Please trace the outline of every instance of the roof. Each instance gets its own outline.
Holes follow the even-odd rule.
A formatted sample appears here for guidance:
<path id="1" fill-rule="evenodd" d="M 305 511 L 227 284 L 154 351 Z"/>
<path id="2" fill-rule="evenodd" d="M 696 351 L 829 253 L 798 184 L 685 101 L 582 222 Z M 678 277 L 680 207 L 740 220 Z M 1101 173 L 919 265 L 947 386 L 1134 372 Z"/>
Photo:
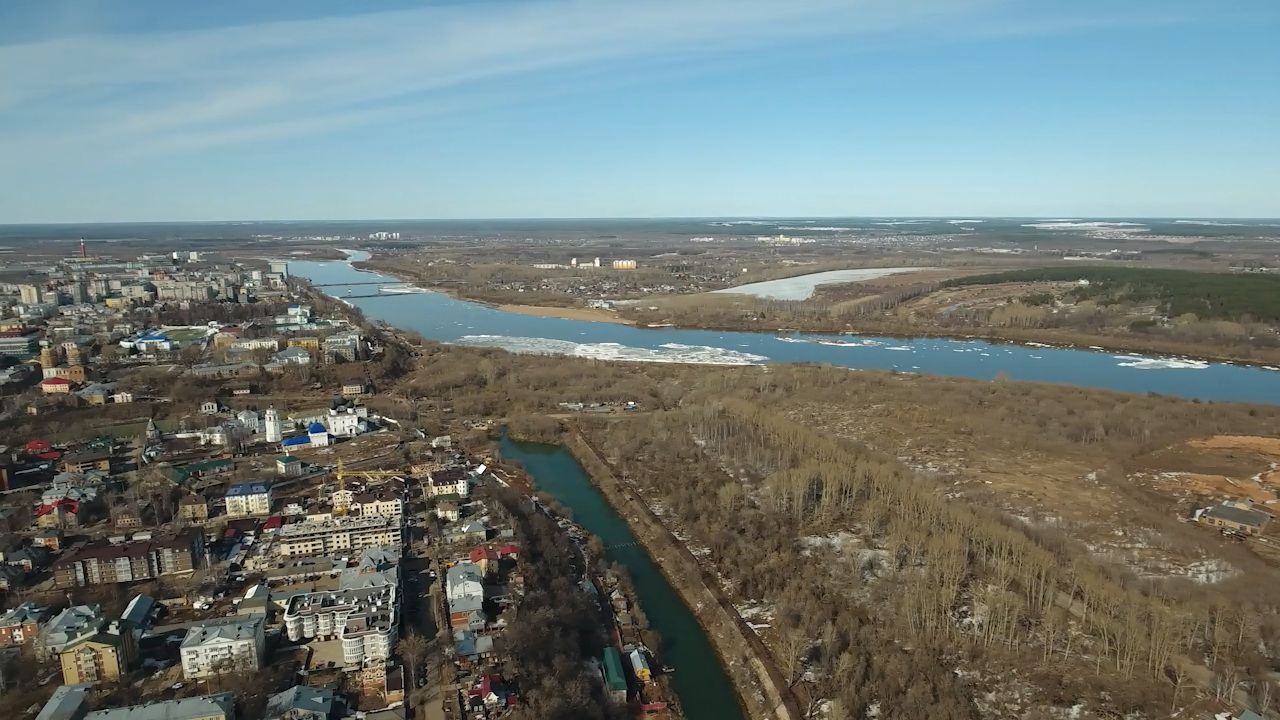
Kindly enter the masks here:
<path id="1" fill-rule="evenodd" d="M 265 483 L 258 482 L 256 483 L 243 483 L 231 486 L 227 491 L 225 497 L 235 497 L 269 493 L 269 486 Z"/>
<path id="2" fill-rule="evenodd" d="M 310 437 L 307 435 L 297 436 L 283 439 L 281 443 L 283 447 L 292 447 L 310 444 Z"/>
<path id="3" fill-rule="evenodd" d="M 48 616 L 48 609 L 36 605 L 30 602 L 25 602 L 0 616 L 0 626 L 11 626 L 24 624 L 30 622 L 39 622 Z"/>
<path id="4" fill-rule="evenodd" d="M 62 685 L 56 688 L 50 699 L 36 716 L 35 720 L 74 720 L 80 717 L 86 703 L 89 690 L 93 684 L 78 684 L 76 685 Z"/>
<path id="5" fill-rule="evenodd" d="M 113 708 L 95 711 L 88 714 L 84 720 L 204 720 L 211 717 L 234 718 L 234 695 L 229 692 L 220 694 L 179 699 L 118 708 Z"/>
<path id="6" fill-rule="evenodd" d="M 148 342 L 169 341 L 169 339 L 166 335 L 158 333 L 148 333 L 138 338 L 136 342 Z"/>
<path id="7" fill-rule="evenodd" d="M 1205 512 L 1205 516 L 1243 525 L 1260 528 L 1266 524 L 1271 518 L 1267 513 L 1259 511 L 1236 507 L 1231 505 L 1222 504 L 1210 508 Z"/>
<path id="8" fill-rule="evenodd" d="M 64 456 L 64 462 L 72 463 L 85 462 L 92 462 L 111 458 L 110 450 L 105 449 L 95 448 L 93 449 L 87 449 L 69 453 Z"/>
<path id="9" fill-rule="evenodd" d="M 267 717 L 278 717 L 292 711 L 305 713 L 319 717 L 327 718 L 332 714 L 335 698 L 333 689 L 317 688 L 299 685 L 271 696 L 267 704 Z"/>
<path id="10" fill-rule="evenodd" d="M 621 663 L 620 652 L 614 647 L 610 646 L 605 648 L 603 658 L 604 672 L 606 685 L 610 691 L 625 691 L 627 686 Z"/>
<path id="11" fill-rule="evenodd" d="M 228 641 L 255 638 L 262 624 L 262 617 L 249 616 L 216 620 L 191 626 L 181 644 L 181 648 L 195 647 L 223 640 Z"/>
<path id="12" fill-rule="evenodd" d="M 72 385 L 72 381 L 61 377 L 53 377 L 41 381 L 41 385 L 49 386 Z"/>
<path id="13" fill-rule="evenodd" d="M 277 458 L 277 462 L 287 464 L 295 463 L 296 462 L 300 463 L 301 459 L 295 456 L 291 455 L 284 455 Z"/>
<path id="14" fill-rule="evenodd" d="M 148 623 L 150 615 L 156 605 L 156 601 L 152 598 L 144 594 L 139 594 L 132 599 L 121 615 L 121 619 L 129 623 L 135 627 L 143 627 Z"/>
<path id="15" fill-rule="evenodd" d="M 308 427 L 308 433 L 327 433 L 327 428 L 323 424 L 317 421 L 318 422 L 312 422 Z"/>

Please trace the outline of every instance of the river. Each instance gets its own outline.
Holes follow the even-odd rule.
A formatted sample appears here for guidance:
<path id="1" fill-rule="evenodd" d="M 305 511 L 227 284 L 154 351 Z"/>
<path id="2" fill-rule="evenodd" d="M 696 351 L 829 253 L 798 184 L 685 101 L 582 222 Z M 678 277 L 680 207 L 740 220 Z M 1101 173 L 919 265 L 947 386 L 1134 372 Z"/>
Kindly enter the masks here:
<path id="1" fill-rule="evenodd" d="M 1002 375 L 1015 380 L 1059 383 L 1139 393 L 1156 393 L 1195 399 L 1280 404 L 1280 370 L 1190 359 L 952 339 L 805 335 L 781 336 L 771 333 L 735 332 L 666 328 L 642 328 L 612 323 L 539 317 L 511 313 L 437 292 L 354 298 L 348 301 L 370 318 L 443 342 L 610 360 L 649 362 L 690 362 L 737 365 L 783 362 L 814 362 L 846 367 L 988 379 Z M 355 269 L 346 261 L 290 261 L 290 273 L 311 280 L 336 297 L 376 293 L 376 285 L 341 286 L 345 283 L 401 283 L 394 277 Z"/>
<path id="2" fill-rule="evenodd" d="M 504 434 L 500 446 L 502 458 L 521 463 L 535 482 L 538 489 L 551 495 L 572 511 L 574 521 L 607 545 L 606 558 L 625 566 L 632 579 L 640 604 L 652 627 L 664 641 L 659 661 L 677 668 L 672 680 L 686 717 L 692 720 L 739 720 L 743 718 L 734 690 L 716 654 L 698 621 L 684 604 L 622 518 L 617 514 L 591 482 L 587 474 L 568 450 L 557 445 L 514 441 Z"/>

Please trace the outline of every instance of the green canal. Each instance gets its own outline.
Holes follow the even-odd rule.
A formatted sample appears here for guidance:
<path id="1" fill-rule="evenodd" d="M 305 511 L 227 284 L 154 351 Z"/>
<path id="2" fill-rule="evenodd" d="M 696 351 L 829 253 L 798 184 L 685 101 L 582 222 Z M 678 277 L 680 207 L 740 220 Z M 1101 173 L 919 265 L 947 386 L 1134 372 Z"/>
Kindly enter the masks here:
<path id="1" fill-rule="evenodd" d="M 661 662 L 674 666 L 673 685 L 688 720 L 742 720 L 743 716 L 736 695 L 719 659 L 702 628 L 623 520 L 593 485 L 587 474 L 570 452 L 561 446 L 512 440 L 504 434 L 500 444 L 502 458 L 522 463 L 540 491 L 550 494 L 573 512 L 573 520 L 608 546 L 607 558 L 624 566 L 630 574 L 643 610 L 651 626 L 663 639 Z"/>

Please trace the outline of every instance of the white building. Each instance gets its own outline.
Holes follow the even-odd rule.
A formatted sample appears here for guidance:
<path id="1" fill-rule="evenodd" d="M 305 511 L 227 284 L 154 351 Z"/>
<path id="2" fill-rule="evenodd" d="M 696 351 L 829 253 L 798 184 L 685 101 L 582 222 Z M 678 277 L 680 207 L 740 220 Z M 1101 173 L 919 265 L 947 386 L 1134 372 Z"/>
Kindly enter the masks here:
<path id="1" fill-rule="evenodd" d="M 429 473 L 426 489 L 430 496 L 436 496 L 454 494 L 466 498 L 469 494 L 470 484 L 468 471 L 462 467 L 451 467 Z"/>
<path id="2" fill-rule="evenodd" d="M 269 485 L 265 483 L 245 483 L 232 486 L 225 495 L 226 511 L 227 516 L 234 518 L 269 514 L 271 510 L 271 493 Z"/>
<path id="3" fill-rule="evenodd" d="M 281 442 L 283 435 L 282 423 L 278 414 L 274 407 L 270 407 L 266 410 L 263 422 L 263 431 L 265 434 L 265 440 L 270 443 L 277 443 Z"/>
<path id="4" fill-rule="evenodd" d="M 261 432 L 262 427 L 260 418 L 257 412 L 253 410 L 246 409 L 238 412 L 236 418 L 243 428 L 249 432 L 255 434 Z"/>
<path id="5" fill-rule="evenodd" d="M 368 431 L 367 421 L 352 408 L 348 407 L 344 410 L 330 409 L 326 419 L 328 431 L 336 437 L 353 437 Z"/>
<path id="6" fill-rule="evenodd" d="M 312 422 L 308 427 L 309 444 L 313 447 L 321 447 L 330 445 L 330 435 L 328 430 L 322 423 L 316 422 Z"/>
<path id="7" fill-rule="evenodd" d="M 397 563 L 399 551 L 376 547 L 366 549 L 361 556 L 358 567 L 342 570 L 338 590 L 296 594 L 288 599 L 284 616 L 285 631 L 291 641 L 296 642 L 306 639 L 341 640 L 344 667 L 350 669 L 383 662 L 390 658 L 398 638 L 399 582 Z"/>
<path id="8" fill-rule="evenodd" d="M 184 677 L 188 679 L 201 678 L 221 672 L 255 672 L 261 668 L 265 649 L 264 618 L 260 615 L 251 615 L 217 620 L 193 626 L 189 629 L 180 646 L 180 654 Z"/>

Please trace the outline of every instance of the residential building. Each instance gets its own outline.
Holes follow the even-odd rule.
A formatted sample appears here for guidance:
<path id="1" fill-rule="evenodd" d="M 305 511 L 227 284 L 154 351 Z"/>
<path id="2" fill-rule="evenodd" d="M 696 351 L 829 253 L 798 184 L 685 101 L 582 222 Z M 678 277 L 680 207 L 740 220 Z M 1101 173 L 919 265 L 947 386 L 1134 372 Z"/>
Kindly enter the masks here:
<path id="1" fill-rule="evenodd" d="M 266 351 L 275 352 L 279 349 L 279 340 L 273 337 L 266 338 L 246 339 L 237 340 L 229 344 L 229 349 L 233 351 L 246 352 Z"/>
<path id="2" fill-rule="evenodd" d="M 126 676 L 138 656 L 133 635 L 121 621 L 110 621 L 99 626 L 95 632 L 81 636 L 66 645 L 59 654 L 64 683 L 69 684 L 111 682 L 119 681 Z"/>
<path id="3" fill-rule="evenodd" d="M 75 546 L 53 565 L 55 587 L 66 588 L 146 580 L 168 575 L 186 575 L 203 566 L 205 553 L 203 533 L 188 530 L 167 538 L 136 540 L 131 542 L 116 544 L 100 542 Z"/>
<path id="4" fill-rule="evenodd" d="M 228 378 L 252 376 L 258 374 L 259 366 L 252 363 L 226 363 L 220 364 L 206 363 L 191 367 L 187 372 L 193 377 L 218 379 L 219 378 Z"/>
<path id="5" fill-rule="evenodd" d="M 76 384 L 84 383 L 87 379 L 87 371 L 85 367 L 81 365 L 74 366 L 46 366 L 41 369 L 43 379 L 50 379 L 59 378 L 69 380 Z"/>
<path id="6" fill-rule="evenodd" d="M 303 685 L 298 685 L 269 697 L 266 709 L 266 720 L 335 720 L 342 705 L 337 699 L 333 690 L 326 688 L 315 688 Z"/>
<path id="7" fill-rule="evenodd" d="M 317 351 L 321 348 L 320 338 L 312 336 L 303 336 L 290 338 L 286 342 L 287 348 L 297 348 L 309 351 Z M 308 358 L 311 356 L 308 353 Z"/>
<path id="8" fill-rule="evenodd" d="M 91 712 L 85 716 L 85 720 L 235 720 L 235 696 L 231 693 L 219 693 L 221 694 L 167 700 L 132 706 L 104 709 Z"/>
<path id="9" fill-rule="evenodd" d="M 225 498 L 227 516 L 233 518 L 270 514 L 271 509 L 271 492 L 269 484 L 258 482 L 233 485 L 226 493 Z"/>
<path id="10" fill-rule="evenodd" d="M 188 522 L 198 524 L 203 523 L 209 519 L 208 501 L 204 496 L 198 493 L 193 493 L 183 496 L 179 501 L 178 513 L 180 518 Z"/>
<path id="11" fill-rule="evenodd" d="M 283 557 L 336 554 L 356 551 L 375 546 L 400 546 L 402 542 L 402 526 L 399 518 L 375 516 L 371 517 L 329 517 L 284 525 L 277 534 L 274 552 Z"/>
<path id="12" fill-rule="evenodd" d="M 365 387 L 364 383 L 348 383 L 342 385 L 340 391 L 344 397 L 357 397 L 365 393 Z"/>
<path id="13" fill-rule="evenodd" d="M 1204 524 L 1248 535 L 1260 535 L 1272 518 L 1271 514 L 1255 508 L 1248 500 L 1228 500 L 1202 511 L 1197 519 Z"/>
<path id="14" fill-rule="evenodd" d="M 460 517 L 460 509 L 457 503 L 451 500 L 443 500 L 436 505 L 436 513 L 437 517 L 448 522 L 456 522 Z"/>
<path id="15" fill-rule="evenodd" d="M 211 284 L 201 281 L 171 281 L 156 284 L 156 298 L 161 301 L 184 301 L 207 302 L 216 298 L 215 288 Z"/>
<path id="16" fill-rule="evenodd" d="M 348 362 L 357 362 L 367 359 L 367 354 L 363 336 L 358 331 L 348 331 L 335 334 L 325 338 L 322 344 L 325 363 L 332 363 L 341 361 Z"/>
<path id="17" fill-rule="evenodd" d="M 35 356 L 39 349 L 39 336 L 37 332 L 22 330 L 15 330 L 11 331 L 0 331 L 0 355 L 7 355 L 24 358 Z"/>
<path id="18" fill-rule="evenodd" d="M 265 650 L 264 619 L 262 615 L 248 615 L 216 620 L 192 626 L 188 631 L 180 646 L 180 654 L 184 677 L 188 679 L 196 679 L 223 672 L 255 672 L 261 668 Z"/>
<path id="19" fill-rule="evenodd" d="M 0 647 L 6 648 L 19 646 L 30 643 L 34 643 L 39 634 L 41 625 L 49 616 L 49 610 L 29 602 L 25 602 L 0 616 Z"/>
<path id="20" fill-rule="evenodd" d="M 396 585 L 381 585 L 375 587 L 297 594 L 289 599 L 284 615 L 285 628 L 290 640 L 296 642 L 306 639 L 340 640 L 343 654 L 343 666 L 348 669 L 359 668 L 371 663 L 381 664 L 391 657 L 398 637 L 398 591 Z"/>
<path id="21" fill-rule="evenodd" d="M 464 467 L 456 466 L 433 471 L 429 473 L 426 485 L 427 492 L 432 497 L 452 494 L 464 498 L 469 496 L 470 486 L 470 479 L 468 471 Z"/>
<path id="22" fill-rule="evenodd" d="M 398 518 L 402 516 L 404 507 L 404 482 L 397 480 L 392 481 L 366 491 L 352 495 L 349 505 L 351 512 L 357 512 L 363 517 L 376 517 L 381 516 Z"/>
<path id="23" fill-rule="evenodd" d="M 56 656 L 69 644 L 82 636 L 94 633 L 106 621 L 100 606 L 79 605 L 66 608 L 45 625 L 36 639 L 37 656 L 44 657 Z"/>
<path id="24" fill-rule="evenodd" d="M 483 575 L 478 567 L 469 561 L 462 561 L 449 568 L 446 575 L 446 598 L 450 613 L 450 625 L 453 631 L 470 630 L 480 630 L 484 628 L 486 621 L 483 611 L 484 590 L 483 585 Z"/>
<path id="25" fill-rule="evenodd" d="M 85 473 L 95 470 L 109 473 L 112 469 L 112 454 L 108 448 L 93 448 L 70 453 L 62 457 L 62 468 L 64 472 L 75 473 Z"/>

